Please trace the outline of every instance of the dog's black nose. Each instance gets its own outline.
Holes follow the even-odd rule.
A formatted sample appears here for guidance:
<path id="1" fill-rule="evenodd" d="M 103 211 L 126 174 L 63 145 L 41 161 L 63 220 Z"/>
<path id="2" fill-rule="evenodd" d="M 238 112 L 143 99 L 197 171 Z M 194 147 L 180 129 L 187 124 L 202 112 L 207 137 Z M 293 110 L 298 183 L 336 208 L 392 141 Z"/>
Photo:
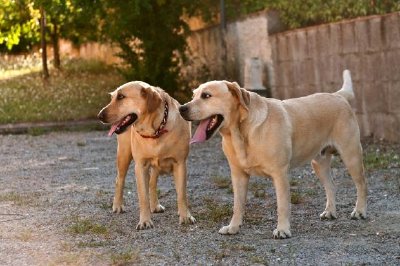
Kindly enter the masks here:
<path id="1" fill-rule="evenodd" d="M 187 105 L 183 105 L 179 107 L 179 110 L 180 114 L 183 114 L 187 112 L 189 108 L 188 109 Z"/>

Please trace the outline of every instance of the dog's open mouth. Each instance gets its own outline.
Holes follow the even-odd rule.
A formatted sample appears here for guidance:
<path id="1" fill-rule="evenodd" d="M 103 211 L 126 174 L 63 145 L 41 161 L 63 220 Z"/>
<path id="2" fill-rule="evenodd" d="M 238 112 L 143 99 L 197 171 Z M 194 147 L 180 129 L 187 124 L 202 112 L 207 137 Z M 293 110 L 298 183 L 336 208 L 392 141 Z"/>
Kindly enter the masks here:
<path id="1" fill-rule="evenodd" d="M 114 133 L 119 134 L 125 131 L 127 127 L 131 125 L 132 123 L 136 121 L 137 117 L 138 116 L 134 113 L 133 113 L 124 117 L 124 118 L 117 122 L 113 124 L 112 125 L 110 130 L 108 134 L 108 136 L 110 136 Z"/>
<path id="2" fill-rule="evenodd" d="M 200 123 L 195 132 L 190 142 L 190 144 L 203 142 L 207 140 L 213 136 L 213 135 L 220 126 L 224 119 L 222 115 L 217 114 L 210 117 L 206 119 L 200 121 Z"/>

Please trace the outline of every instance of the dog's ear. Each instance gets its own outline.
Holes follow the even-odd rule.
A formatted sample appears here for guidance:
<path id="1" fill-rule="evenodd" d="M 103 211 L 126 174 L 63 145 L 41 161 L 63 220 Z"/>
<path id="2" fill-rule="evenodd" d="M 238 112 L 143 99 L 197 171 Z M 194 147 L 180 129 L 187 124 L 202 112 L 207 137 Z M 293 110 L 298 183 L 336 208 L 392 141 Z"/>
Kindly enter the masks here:
<path id="1" fill-rule="evenodd" d="M 150 87 L 146 88 L 141 87 L 141 96 L 146 100 L 147 110 L 148 113 L 152 113 L 153 112 L 159 107 L 162 102 L 162 100 L 159 94 Z"/>
<path id="2" fill-rule="evenodd" d="M 230 92 L 238 99 L 241 106 L 247 111 L 250 103 L 250 95 L 248 91 L 246 89 L 240 88 L 239 84 L 235 82 L 224 81 L 224 82 L 227 86 Z"/>

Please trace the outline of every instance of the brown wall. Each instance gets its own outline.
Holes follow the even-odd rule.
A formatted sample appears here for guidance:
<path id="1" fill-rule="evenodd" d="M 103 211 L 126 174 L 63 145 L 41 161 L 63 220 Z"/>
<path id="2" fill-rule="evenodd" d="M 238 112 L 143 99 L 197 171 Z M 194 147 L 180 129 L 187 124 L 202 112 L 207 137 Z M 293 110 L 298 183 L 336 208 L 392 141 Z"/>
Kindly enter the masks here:
<path id="1" fill-rule="evenodd" d="M 283 26 L 277 20 L 277 14 L 274 12 L 261 11 L 250 15 L 236 21 L 228 22 L 224 34 L 218 25 L 196 30 L 192 32 L 187 39 L 188 45 L 187 56 L 189 60 L 184 66 L 183 75 L 188 80 L 195 86 L 202 82 L 212 79 L 221 79 L 234 80 L 243 86 L 245 73 L 245 61 L 253 57 L 259 57 L 263 65 L 264 70 L 263 80 L 267 84 L 268 76 L 268 66 L 271 62 L 271 50 L 268 34 Z"/>
<path id="2" fill-rule="evenodd" d="M 372 135 L 376 137 L 398 142 L 400 138 L 400 12 L 381 16 L 374 16 L 279 33 L 270 36 L 272 51 L 272 74 L 271 85 L 273 97 L 282 99 L 302 96 L 316 92 L 332 92 L 338 90 L 342 84 L 342 71 L 347 68 L 351 70 L 356 99 L 353 104 L 363 136 Z"/>

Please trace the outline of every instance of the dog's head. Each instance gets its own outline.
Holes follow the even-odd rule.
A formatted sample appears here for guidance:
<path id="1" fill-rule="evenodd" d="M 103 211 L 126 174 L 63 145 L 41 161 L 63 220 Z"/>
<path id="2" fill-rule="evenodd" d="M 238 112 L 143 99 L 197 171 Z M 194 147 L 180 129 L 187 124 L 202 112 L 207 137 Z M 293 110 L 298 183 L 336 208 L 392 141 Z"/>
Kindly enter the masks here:
<path id="1" fill-rule="evenodd" d="M 125 131 L 127 127 L 134 123 L 142 116 L 153 112 L 158 108 L 162 101 L 162 99 L 159 93 L 155 88 L 144 82 L 140 81 L 135 81 L 124 84 L 111 93 L 111 102 L 99 112 L 98 117 L 103 123 L 112 124 L 109 134 L 110 136 L 114 133 L 119 134 Z"/>
<path id="2" fill-rule="evenodd" d="M 179 110 L 183 118 L 189 121 L 201 121 L 190 143 L 202 142 L 211 138 L 218 130 L 232 126 L 233 123 L 240 123 L 247 116 L 250 99 L 250 96 L 247 90 L 241 88 L 236 82 L 220 81 L 211 81 L 201 85 L 196 89 L 194 91 L 193 100 L 180 107 Z"/>

